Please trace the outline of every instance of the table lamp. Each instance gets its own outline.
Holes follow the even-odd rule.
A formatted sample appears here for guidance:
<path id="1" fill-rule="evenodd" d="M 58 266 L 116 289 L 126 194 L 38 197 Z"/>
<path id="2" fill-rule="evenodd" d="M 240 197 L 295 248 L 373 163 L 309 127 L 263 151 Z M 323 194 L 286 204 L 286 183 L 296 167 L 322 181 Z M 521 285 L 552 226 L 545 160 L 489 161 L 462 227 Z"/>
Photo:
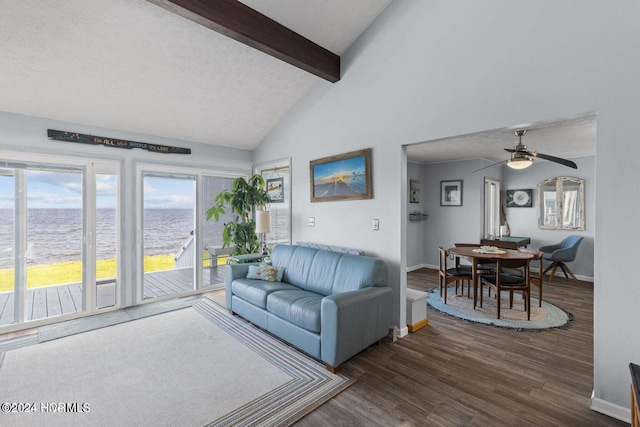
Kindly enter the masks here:
<path id="1" fill-rule="evenodd" d="M 262 252 L 263 256 L 268 254 L 267 248 L 266 237 L 266 233 L 271 232 L 271 226 L 270 211 L 264 210 L 257 210 L 256 213 L 256 233 L 261 235 L 261 240 Z"/>

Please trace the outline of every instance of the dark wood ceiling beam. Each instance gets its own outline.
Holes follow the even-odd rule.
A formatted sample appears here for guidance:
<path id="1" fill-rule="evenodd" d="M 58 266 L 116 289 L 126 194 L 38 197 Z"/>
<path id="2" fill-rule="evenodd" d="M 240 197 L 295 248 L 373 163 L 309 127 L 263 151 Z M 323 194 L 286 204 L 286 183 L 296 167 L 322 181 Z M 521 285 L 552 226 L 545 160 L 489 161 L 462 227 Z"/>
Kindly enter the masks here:
<path id="1" fill-rule="evenodd" d="M 336 82 L 340 79 L 340 57 L 238 1 L 233 0 L 149 0 L 148 1 L 181 16 L 288 63 L 329 81 Z"/>

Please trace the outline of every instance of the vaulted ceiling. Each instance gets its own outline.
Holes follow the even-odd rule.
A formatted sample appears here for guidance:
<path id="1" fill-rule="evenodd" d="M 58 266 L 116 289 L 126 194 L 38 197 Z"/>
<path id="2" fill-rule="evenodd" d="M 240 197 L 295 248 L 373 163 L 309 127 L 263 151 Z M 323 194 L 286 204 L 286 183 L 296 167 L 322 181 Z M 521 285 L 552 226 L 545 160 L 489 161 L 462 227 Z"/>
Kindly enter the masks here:
<path id="1" fill-rule="evenodd" d="M 3 0 L 0 16 L 0 111 L 17 113 L 121 130 L 245 149 L 254 149 L 286 113 L 311 87 L 324 79 L 159 6 L 165 0 L 111 0 L 88 2 L 84 0 L 58 0 L 51 2 L 36 0 Z M 334 54 L 341 56 L 392 0 L 241 0 L 244 4 Z"/>
<path id="2" fill-rule="evenodd" d="M 288 31 L 336 57 L 341 56 L 392 0 L 221 0 L 210 2 L 195 0 L 111 0 L 88 2 L 84 0 L 4 0 L 0 17 L 0 111 L 11 112 L 133 132 L 251 150 L 255 149 L 282 117 L 316 84 L 331 84 L 334 79 L 303 65 L 278 52 L 279 46 L 266 46 L 243 33 L 233 35 L 233 29 L 210 28 L 223 25 L 184 11 L 180 4 L 201 9 L 213 4 L 223 20 L 233 20 L 234 15 L 248 18 L 232 8 L 245 5 L 262 18 L 241 30 L 258 33 L 262 30 L 277 34 L 273 39 L 286 38 Z M 496 162 L 506 159 L 504 149 L 518 143 L 511 128 L 416 144 L 408 148 L 409 159 L 424 163 L 481 158 Z M 522 142 L 532 150 L 561 157 L 572 157 L 595 154 L 595 115 L 551 123 L 523 126 L 531 129 Z M 284 29 L 281 33 L 263 23 L 263 18 Z M 225 8 L 232 9 L 225 17 Z"/>

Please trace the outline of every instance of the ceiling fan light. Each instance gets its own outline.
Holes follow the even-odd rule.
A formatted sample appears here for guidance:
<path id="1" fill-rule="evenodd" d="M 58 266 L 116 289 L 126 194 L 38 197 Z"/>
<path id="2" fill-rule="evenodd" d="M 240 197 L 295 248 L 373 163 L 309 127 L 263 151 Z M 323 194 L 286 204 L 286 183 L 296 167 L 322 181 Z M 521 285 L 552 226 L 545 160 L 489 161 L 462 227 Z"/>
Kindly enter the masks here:
<path id="1" fill-rule="evenodd" d="M 507 166 L 513 169 L 524 169 L 532 165 L 533 161 L 531 158 L 514 158 L 516 159 L 511 159 L 507 161 Z"/>

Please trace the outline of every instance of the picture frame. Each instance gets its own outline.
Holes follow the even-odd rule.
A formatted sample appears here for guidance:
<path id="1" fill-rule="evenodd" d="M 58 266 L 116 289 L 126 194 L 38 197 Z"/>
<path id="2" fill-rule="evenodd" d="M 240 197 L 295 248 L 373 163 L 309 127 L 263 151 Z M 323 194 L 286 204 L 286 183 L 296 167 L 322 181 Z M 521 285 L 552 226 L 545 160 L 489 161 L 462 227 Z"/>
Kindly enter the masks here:
<path id="1" fill-rule="evenodd" d="M 506 190 L 506 207 L 533 207 L 533 189 L 516 189 L 512 190 Z"/>
<path id="2" fill-rule="evenodd" d="M 409 190 L 409 202 L 412 203 L 420 203 L 420 180 L 410 179 Z"/>
<path id="3" fill-rule="evenodd" d="M 310 161 L 310 196 L 311 202 L 368 199 L 372 199 L 371 160 L 371 148 Z"/>
<path id="4" fill-rule="evenodd" d="M 284 192 L 284 177 L 277 177 L 275 178 L 269 178 L 265 180 L 266 185 L 266 189 L 271 198 L 270 203 L 285 203 Z"/>
<path id="5" fill-rule="evenodd" d="M 462 206 L 463 200 L 463 180 L 450 180 L 446 181 L 441 181 L 440 184 L 440 206 Z"/>

